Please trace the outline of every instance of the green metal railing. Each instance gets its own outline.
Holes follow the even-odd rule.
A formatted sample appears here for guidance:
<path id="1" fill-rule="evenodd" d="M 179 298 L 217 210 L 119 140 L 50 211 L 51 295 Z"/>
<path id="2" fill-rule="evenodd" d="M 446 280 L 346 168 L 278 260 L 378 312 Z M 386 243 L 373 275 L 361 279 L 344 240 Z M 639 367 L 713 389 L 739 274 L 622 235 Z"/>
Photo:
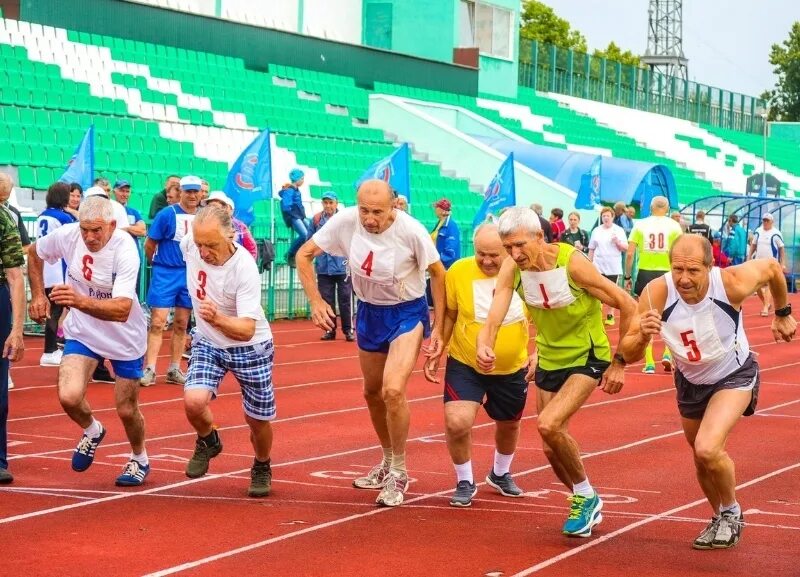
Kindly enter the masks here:
<path id="1" fill-rule="evenodd" d="M 539 91 L 560 93 L 583 98 L 676 117 L 696 122 L 748 132 L 760 133 L 763 129 L 763 119 L 758 115 L 765 102 L 760 99 L 657 73 L 653 74 L 648 68 L 628 65 L 568 49 L 520 38 L 519 84 Z"/>

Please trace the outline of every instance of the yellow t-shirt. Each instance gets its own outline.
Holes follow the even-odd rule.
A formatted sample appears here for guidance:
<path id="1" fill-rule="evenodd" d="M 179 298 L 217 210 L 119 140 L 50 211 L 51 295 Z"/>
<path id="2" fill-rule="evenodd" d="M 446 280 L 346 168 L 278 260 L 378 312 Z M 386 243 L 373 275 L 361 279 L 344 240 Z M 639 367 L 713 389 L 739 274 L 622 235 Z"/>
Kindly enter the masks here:
<path id="1" fill-rule="evenodd" d="M 670 271 L 669 252 L 673 242 L 684 232 L 679 224 L 667 216 L 651 216 L 636 222 L 628 240 L 636 244 L 639 255 L 639 269 L 650 271 Z"/>
<path id="2" fill-rule="evenodd" d="M 490 307 L 496 281 L 496 277 L 488 277 L 482 273 L 476 262 L 474 257 L 466 257 L 455 262 L 447 271 L 445 280 L 447 309 L 457 310 L 458 314 L 449 344 L 449 356 L 479 371 L 476 361 L 478 333 L 485 322 Z M 495 370 L 490 374 L 511 374 L 521 369 L 527 363 L 529 334 L 527 311 L 518 295 L 514 292 L 508 314 L 498 332 L 494 350 L 496 357 Z"/>

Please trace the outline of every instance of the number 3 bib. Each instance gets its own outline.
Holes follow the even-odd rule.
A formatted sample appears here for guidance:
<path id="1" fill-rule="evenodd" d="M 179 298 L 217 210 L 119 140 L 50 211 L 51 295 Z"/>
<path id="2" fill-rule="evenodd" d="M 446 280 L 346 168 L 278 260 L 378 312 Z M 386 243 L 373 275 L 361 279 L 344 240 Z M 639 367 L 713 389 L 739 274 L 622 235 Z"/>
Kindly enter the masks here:
<path id="1" fill-rule="evenodd" d="M 534 308 L 550 309 L 563 308 L 573 303 L 577 299 L 570 289 L 565 266 L 551 270 L 538 272 L 532 271 L 520 271 L 520 276 L 526 303 Z"/>
<path id="2" fill-rule="evenodd" d="M 393 247 L 377 243 L 368 237 L 356 234 L 351 241 L 348 263 L 352 274 L 368 282 L 383 286 L 393 286 L 395 282 L 394 272 L 395 266 L 395 251 Z"/>

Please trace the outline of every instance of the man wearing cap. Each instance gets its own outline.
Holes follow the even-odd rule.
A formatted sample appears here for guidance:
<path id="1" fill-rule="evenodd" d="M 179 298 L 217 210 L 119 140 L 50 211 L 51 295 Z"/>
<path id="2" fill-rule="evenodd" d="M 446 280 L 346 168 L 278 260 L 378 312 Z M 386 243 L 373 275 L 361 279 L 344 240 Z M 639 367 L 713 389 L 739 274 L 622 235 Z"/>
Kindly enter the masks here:
<path id="1" fill-rule="evenodd" d="M 338 300 L 343 335 L 348 342 L 356 341 L 352 328 L 352 316 L 351 312 L 352 286 L 347 270 L 346 259 L 341 256 L 336 256 L 323 252 L 315 258 L 315 267 L 319 292 L 332 311 L 336 311 L 336 301 Z M 327 191 L 322 196 L 323 211 L 315 214 L 312 220 L 312 234 L 317 232 L 334 215 L 338 212 L 338 196 L 332 191 Z M 321 340 L 326 341 L 334 340 L 336 336 L 336 321 L 335 316 L 332 320 L 334 326 L 322 335 Z"/>
<path id="2" fill-rule="evenodd" d="M 152 275 L 147 297 L 147 303 L 151 310 L 150 324 L 144 374 L 141 380 L 141 386 L 154 385 L 156 377 L 155 367 L 169 308 L 175 307 L 172 335 L 170 363 L 165 382 L 183 385 L 186 379 L 180 368 L 180 360 L 183 353 L 189 316 L 192 306 L 186 284 L 186 265 L 180 249 L 180 241 L 189 233 L 197 208 L 202 181 L 196 176 L 186 176 L 180 179 L 180 203 L 171 205 L 161 210 L 151 224 L 145 244 L 145 251 L 148 261 L 152 262 Z"/>
<path id="3" fill-rule="evenodd" d="M 307 221 L 300 188 L 304 181 L 304 172 L 296 167 L 289 174 L 290 183 L 285 184 L 279 194 L 281 201 L 281 211 L 285 224 L 297 234 L 286 255 L 289 266 L 294 267 L 296 253 L 310 235 L 310 228 Z"/>
<path id="4" fill-rule="evenodd" d="M 153 196 L 149 210 L 149 218 L 151 222 L 159 211 L 170 204 L 168 199 L 171 191 L 176 190 L 179 188 L 180 177 L 176 175 L 169 175 L 165 182 L 164 189 Z"/>
<path id="5" fill-rule="evenodd" d="M 762 217 L 762 226 L 756 229 L 750 248 L 748 259 L 773 259 L 778 261 L 781 265 L 785 273 L 786 270 L 784 242 L 780 231 L 774 227 L 774 216 L 770 213 L 765 213 Z M 758 289 L 757 294 L 762 304 L 761 316 L 768 316 L 769 310 L 772 306 L 769 289 L 766 285 Z"/>
<path id="6" fill-rule="evenodd" d="M 748 244 L 747 239 L 748 235 L 743 226 L 739 222 L 738 215 L 732 214 L 728 218 L 727 225 L 724 227 L 722 248 L 731 260 L 732 265 L 742 264 L 745 260 Z"/>
<path id="7" fill-rule="evenodd" d="M 431 233 L 431 237 L 441 257 L 442 263 L 447 270 L 457 260 L 460 258 L 460 235 L 458 227 L 455 221 L 451 219 L 451 203 L 447 198 L 443 198 L 434 203 L 434 210 L 438 220 L 436 225 Z"/>
<path id="8" fill-rule="evenodd" d="M 219 191 L 214 191 L 207 196 L 206 205 L 216 205 L 222 208 L 231 216 L 231 220 L 234 231 L 234 242 L 244 247 L 256 261 L 258 257 L 258 252 L 256 243 L 247 225 L 232 216 L 235 209 L 235 205 L 232 199 L 223 192 Z"/>
<path id="9" fill-rule="evenodd" d="M 133 236 L 135 240 L 146 235 L 146 227 L 140 213 L 135 209 L 128 206 L 128 202 L 131 194 L 131 186 L 129 182 L 125 180 L 119 180 L 114 185 L 113 191 L 115 200 L 124 207 L 127 215 L 126 224 L 120 223 L 119 228 Z"/>

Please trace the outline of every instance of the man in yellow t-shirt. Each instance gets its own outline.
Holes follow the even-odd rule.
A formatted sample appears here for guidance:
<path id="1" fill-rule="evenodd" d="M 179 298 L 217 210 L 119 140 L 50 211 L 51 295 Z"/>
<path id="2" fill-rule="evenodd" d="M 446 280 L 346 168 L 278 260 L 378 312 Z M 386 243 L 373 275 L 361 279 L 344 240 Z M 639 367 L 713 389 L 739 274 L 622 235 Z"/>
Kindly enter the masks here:
<path id="1" fill-rule="evenodd" d="M 644 293 L 644 289 L 650 281 L 660 277 L 671 270 L 669 252 L 674 242 L 683 232 L 681 225 L 667 215 L 670 207 L 668 199 L 663 196 L 656 196 L 651 200 L 649 217 L 637 221 L 628 239 L 628 247 L 625 274 L 625 287 L 629 292 L 631 285 L 631 274 L 635 252 L 639 253 L 639 268 L 634 293 L 638 298 L 650 298 Z M 645 366 L 642 372 L 649 374 L 655 373 L 655 364 L 651 342 L 645 351 Z M 662 358 L 662 366 L 667 373 L 672 371 L 672 358 L 669 350 L 666 346 Z"/>
<path id="2" fill-rule="evenodd" d="M 506 497 L 520 497 L 522 493 L 509 472 L 519 436 L 521 418 L 526 403 L 529 377 L 527 344 L 529 339 L 527 312 L 520 298 L 516 295 L 499 331 L 496 366 L 488 375 L 477 368 L 476 351 L 477 336 L 485 321 L 491 304 L 497 275 L 506 255 L 495 224 L 485 223 L 476 230 L 473 241 L 476 256 L 459 259 L 450 268 L 445 276 L 446 296 L 446 311 L 443 343 L 449 347 L 444 383 L 445 416 L 447 445 L 456 470 L 457 480 L 456 490 L 450 502 L 451 506 L 468 507 L 477 491 L 471 464 L 471 431 L 479 408 L 483 403 L 487 413 L 497 424 L 494 465 L 485 481 Z M 441 357 L 429 358 L 425 366 L 425 377 L 432 382 L 440 382 L 436 375 Z"/>

